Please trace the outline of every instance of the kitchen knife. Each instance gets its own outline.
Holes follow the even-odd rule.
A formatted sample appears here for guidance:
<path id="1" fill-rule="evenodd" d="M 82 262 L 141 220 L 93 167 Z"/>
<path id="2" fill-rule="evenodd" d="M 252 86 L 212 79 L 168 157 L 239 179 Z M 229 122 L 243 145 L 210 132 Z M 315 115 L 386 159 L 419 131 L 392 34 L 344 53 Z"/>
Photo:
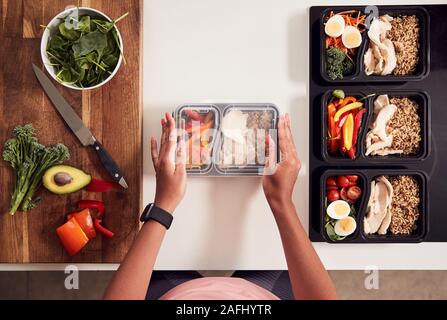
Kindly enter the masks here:
<path id="1" fill-rule="evenodd" d="M 118 166 L 107 151 L 93 135 L 89 129 L 85 126 L 81 119 L 58 91 L 57 89 L 45 74 L 37 66 L 33 64 L 33 69 L 36 76 L 44 90 L 52 102 L 58 112 L 79 140 L 83 146 L 91 146 L 96 152 L 101 162 L 105 168 L 112 177 L 115 182 L 119 183 L 122 187 L 127 189 L 128 186 Z"/>

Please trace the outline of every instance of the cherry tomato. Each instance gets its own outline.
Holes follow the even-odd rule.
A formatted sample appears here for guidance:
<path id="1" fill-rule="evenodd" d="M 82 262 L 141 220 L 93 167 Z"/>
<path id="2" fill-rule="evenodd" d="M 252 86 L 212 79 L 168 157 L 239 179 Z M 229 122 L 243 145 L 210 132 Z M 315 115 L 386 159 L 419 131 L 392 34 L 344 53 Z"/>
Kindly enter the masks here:
<path id="1" fill-rule="evenodd" d="M 336 186 L 329 186 L 328 184 L 327 189 L 328 190 L 337 190 L 337 192 L 339 188 Z"/>
<path id="2" fill-rule="evenodd" d="M 347 196 L 347 189 L 348 188 L 344 187 L 340 190 L 340 198 L 343 200 L 348 201 L 349 198 Z"/>
<path id="3" fill-rule="evenodd" d="M 332 189 L 328 190 L 327 194 L 327 198 L 329 202 L 332 202 L 340 199 L 340 192 L 339 194 L 338 190 L 337 190 Z"/>
<path id="4" fill-rule="evenodd" d="M 349 187 L 349 189 L 347 191 L 347 197 L 352 200 L 356 200 L 361 196 L 362 192 L 362 190 L 357 186 L 351 186 L 353 187 Z"/>
<path id="5" fill-rule="evenodd" d="M 349 187 L 356 186 L 357 184 L 357 182 L 353 181 L 349 181 Z"/>
<path id="6" fill-rule="evenodd" d="M 334 177 L 329 177 L 328 179 L 327 177 L 326 184 L 328 187 L 331 186 L 337 186 L 337 185 L 336 181 Z"/>
<path id="7" fill-rule="evenodd" d="M 358 176 L 356 175 L 350 175 L 346 176 L 347 179 L 352 182 L 357 182 L 358 178 Z"/>
<path id="8" fill-rule="evenodd" d="M 350 182 L 347 178 L 346 176 L 338 176 L 337 181 L 337 185 L 340 187 L 345 188 L 343 187 L 348 187 L 350 183 Z"/>

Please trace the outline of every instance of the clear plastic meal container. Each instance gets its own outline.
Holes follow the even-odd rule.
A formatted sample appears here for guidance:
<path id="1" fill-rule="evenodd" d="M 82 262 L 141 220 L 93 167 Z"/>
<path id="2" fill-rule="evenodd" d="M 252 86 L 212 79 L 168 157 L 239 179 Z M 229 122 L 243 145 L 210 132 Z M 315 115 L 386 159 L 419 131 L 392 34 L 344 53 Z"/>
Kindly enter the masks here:
<path id="1" fill-rule="evenodd" d="M 234 103 L 230 104 L 189 104 L 178 107 L 174 114 L 178 127 L 182 133 L 186 143 L 186 166 L 188 175 L 209 176 L 263 176 L 266 158 L 266 138 L 268 134 L 276 142 L 274 146 L 278 146 L 277 139 L 277 126 L 279 114 L 278 108 L 274 104 L 268 103 L 259 103 L 245 104 Z M 280 159 L 277 148 L 275 148 L 276 160 Z M 206 122 L 212 118 L 213 123 Z"/>

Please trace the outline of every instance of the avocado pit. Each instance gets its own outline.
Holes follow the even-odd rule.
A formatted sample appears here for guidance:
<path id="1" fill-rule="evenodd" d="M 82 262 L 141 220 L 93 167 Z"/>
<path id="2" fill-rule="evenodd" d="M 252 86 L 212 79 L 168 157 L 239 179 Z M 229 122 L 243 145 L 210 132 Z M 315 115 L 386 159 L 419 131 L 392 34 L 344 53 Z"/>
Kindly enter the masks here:
<path id="1" fill-rule="evenodd" d="M 54 175 L 54 181 L 56 185 L 60 186 L 64 186 L 72 182 L 73 180 L 73 178 L 69 173 L 65 172 L 59 172 Z"/>

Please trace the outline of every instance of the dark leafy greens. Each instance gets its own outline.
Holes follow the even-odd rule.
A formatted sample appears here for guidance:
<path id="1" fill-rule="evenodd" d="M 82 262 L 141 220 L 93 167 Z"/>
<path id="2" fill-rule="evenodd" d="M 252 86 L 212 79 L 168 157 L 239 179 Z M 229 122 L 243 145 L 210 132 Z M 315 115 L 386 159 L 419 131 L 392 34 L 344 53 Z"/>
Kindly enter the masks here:
<path id="1" fill-rule="evenodd" d="M 50 147 L 46 147 L 39 143 L 35 135 L 35 130 L 31 124 L 15 127 L 13 131 L 13 138 L 9 139 L 5 144 L 3 154 L 3 159 L 8 162 L 14 170 L 16 178 L 15 185 L 11 200 L 10 214 L 12 215 L 18 210 L 20 206 L 23 211 L 27 211 L 35 207 L 40 199 L 34 197 L 35 193 L 42 184 L 42 178 L 46 170 L 55 165 L 60 164 L 69 159 L 70 156 L 68 148 L 63 144 L 59 144 Z"/>
<path id="2" fill-rule="evenodd" d="M 128 13 L 111 22 L 99 18 L 86 15 L 79 17 L 79 21 L 68 21 L 62 18 L 57 31 L 49 40 L 47 46 L 47 54 L 52 66 L 54 67 L 57 78 L 63 83 L 75 85 L 84 88 L 92 87 L 106 80 L 113 72 L 117 66 L 119 59 L 122 54 L 122 50 L 115 26 L 117 22 L 126 17 Z"/>
<path id="3" fill-rule="evenodd" d="M 347 54 L 340 49 L 332 47 L 326 50 L 326 59 L 327 65 L 326 70 L 329 77 L 331 80 L 343 79 L 344 76 L 352 74 L 354 71 L 354 64 L 350 59 Z"/>

